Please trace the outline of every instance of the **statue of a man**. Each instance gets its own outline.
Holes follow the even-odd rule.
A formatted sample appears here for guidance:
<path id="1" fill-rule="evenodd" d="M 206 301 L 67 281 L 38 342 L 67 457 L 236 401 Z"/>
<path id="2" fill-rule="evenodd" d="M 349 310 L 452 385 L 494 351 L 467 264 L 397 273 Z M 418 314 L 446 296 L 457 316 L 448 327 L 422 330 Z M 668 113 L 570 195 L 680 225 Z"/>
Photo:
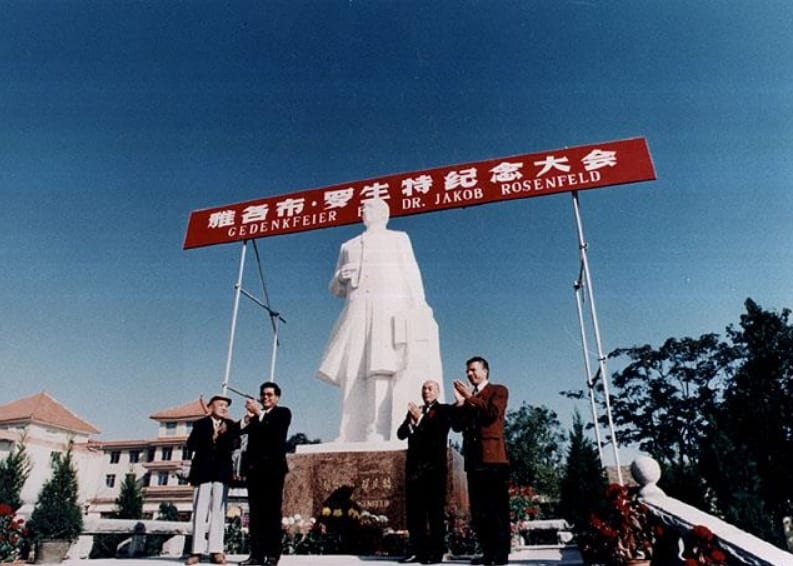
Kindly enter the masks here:
<path id="1" fill-rule="evenodd" d="M 430 307 L 426 304 L 421 276 L 408 235 L 403 232 L 386 229 L 390 212 L 387 203 L 379 198 L 363 202 L 362 220 L 366 231 L 342 244 L 334 274 L 328 286 L 332 294 L 346 299 L 345 306 L 333 329 L 317 373 L 319 378 L 340 387 L 342 392 L 342 415 L 338 442 L 395 440 L 397 428 L 404 418 L 409 402 L 424 381 L 433 380 L 443 384 L 437 326 Z"/>

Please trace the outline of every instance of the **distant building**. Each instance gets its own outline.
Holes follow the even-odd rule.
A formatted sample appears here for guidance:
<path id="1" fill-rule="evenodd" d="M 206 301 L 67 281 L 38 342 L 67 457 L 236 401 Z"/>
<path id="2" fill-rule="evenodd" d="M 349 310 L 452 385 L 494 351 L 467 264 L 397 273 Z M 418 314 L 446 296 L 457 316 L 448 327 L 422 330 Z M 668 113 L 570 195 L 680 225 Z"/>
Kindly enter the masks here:
<path id="1" fill-rule="evenodd" d="M 149 417 L 158 423 L 157 438 L 146 440 L 99 441 L 92 444 L 103 453 L 101 482 L 90 504 L 89 513 L 110 516 L 115 509 L 115 500 L 120 493 L 121 484 L 127 474 L 132 474 L 142 482 L 144 498 L 143 512 L 145 517 L 156 518 L 160 503 L 169 502 L 176 506 L 182 519 L 188 519 L 192 508 L 192 488 L 181 472 L 189 463 L 191 456 L 184 445 L 195 421 L 207 414 L 200 398 L 183 405 L 157 412 Z"/>
<path id="2" fill-rule="evenodd" d="M 31 473 L 22 490 L 21 496 L 23 503 L 20 513 L 28 516 L 42 486 L 51 473 L 51 459 L 55 453 L 65 453 L 71 444 L 75 463 L 79 476 L 79 500 L 85 506 L 93 497 L 102 461 L 101 451 L 96 450 L 89 437 L 100 432 L 96 427 L 76 415 L 44 391 L 0 406 L 0 458 L 5 459 L 12 447 L 18 442 L 23 442 L 31 461 Z"/>
<path id="3" fill-rule="evenodd" d="M 66 451 L 71 443 L 78 473 L 80 503 L 88 515 L 111 516 L 125 476 L 132 473 L 142 485 L 144 497 L 144 517 L 156 518 L 161 503 L 169 502 L 177 506 L 181 519 L 188 520 L 192 507 L 192 489 L 181 472 L 189 463 L 191 456 L 184 447 L 194 421 L 206 415 L 203 402 L 200 398 L 185 404 L 158 412 L 150 416 L 158 425 L 157 437 L 152 439 L 104 441 L 89 438 L 101 431 L 43 392 L 0 406 L 0 458 L 4 459 L 17 441 L 23 442 L 31 459 L 32 471 L 21 493 L 24 504 L 20 512 L 25 516 L 31 512 L 39 491 L 51 472 L 50 461 L 53 453 Z"/>

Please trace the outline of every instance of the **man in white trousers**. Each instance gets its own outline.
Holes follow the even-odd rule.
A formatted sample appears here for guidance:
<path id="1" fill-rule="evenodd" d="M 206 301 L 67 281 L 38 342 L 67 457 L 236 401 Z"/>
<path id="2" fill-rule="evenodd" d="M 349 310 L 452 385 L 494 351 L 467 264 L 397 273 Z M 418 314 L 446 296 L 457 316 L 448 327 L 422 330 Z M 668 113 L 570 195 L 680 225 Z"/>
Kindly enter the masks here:
<path id="1" fill-rule="evenodd" d="M 209 415 L 195 422 L 186 444 L 187 449 L 193 454 L 189 477 L 190 484 L 194 486 L 193 501 L 193 527 L 192 550 L 185 564 L 192 565 L 199 563 L 204 552 L 208 553 L 213 564 L 225 564 L 224 533 L 228 487 L 232 477 L 232 455 L 235 437 L 239 435 L 240 424 L 228 418 L 228 408 L 232 400 L 222 395 L 214 395 L 208 405 Z"/>

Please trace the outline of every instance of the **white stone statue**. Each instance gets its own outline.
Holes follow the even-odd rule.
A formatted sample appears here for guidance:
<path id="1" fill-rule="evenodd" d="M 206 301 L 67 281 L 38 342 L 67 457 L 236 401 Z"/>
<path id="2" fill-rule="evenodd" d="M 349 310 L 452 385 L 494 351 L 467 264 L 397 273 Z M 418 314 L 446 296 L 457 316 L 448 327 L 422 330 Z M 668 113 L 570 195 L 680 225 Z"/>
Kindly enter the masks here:
<path id="1" fill-rule="evenodd" d="M 329 285 L 330 293 L 346 299 L 344 308 L 334 326 L 317 373 L 318 378 L 342 388 L 342 410 L 340 432 L 335 442 L 396 441 L 396 430 L 404 418 L 408 406 L 425 381 L 432 380 L 443 383 L 437 325 L 430 307 L 426 304 L 421 276 L 408 235 L 403 232 L 386 229 L 390 208 L 381 198 L 364 201 L 362 215 L 365 231 L 342 244 L 334 274 Z"/>

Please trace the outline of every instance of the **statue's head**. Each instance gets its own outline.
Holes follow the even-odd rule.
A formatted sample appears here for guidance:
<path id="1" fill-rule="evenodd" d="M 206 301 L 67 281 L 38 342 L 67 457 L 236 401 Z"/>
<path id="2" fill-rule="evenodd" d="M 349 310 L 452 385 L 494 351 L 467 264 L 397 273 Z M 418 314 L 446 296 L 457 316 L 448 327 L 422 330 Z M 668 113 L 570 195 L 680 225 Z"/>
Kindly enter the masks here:
<path id="1" fill-rule="evenodd" d="M 364 201 L 362 211 L 362 218 L 364 226 L 368 228 L 374 226 L 385 226 L 388 221 L 390 214 L 390 210 L 388 205 L 385 200 L 378 198 L 368 200 Z"/>

